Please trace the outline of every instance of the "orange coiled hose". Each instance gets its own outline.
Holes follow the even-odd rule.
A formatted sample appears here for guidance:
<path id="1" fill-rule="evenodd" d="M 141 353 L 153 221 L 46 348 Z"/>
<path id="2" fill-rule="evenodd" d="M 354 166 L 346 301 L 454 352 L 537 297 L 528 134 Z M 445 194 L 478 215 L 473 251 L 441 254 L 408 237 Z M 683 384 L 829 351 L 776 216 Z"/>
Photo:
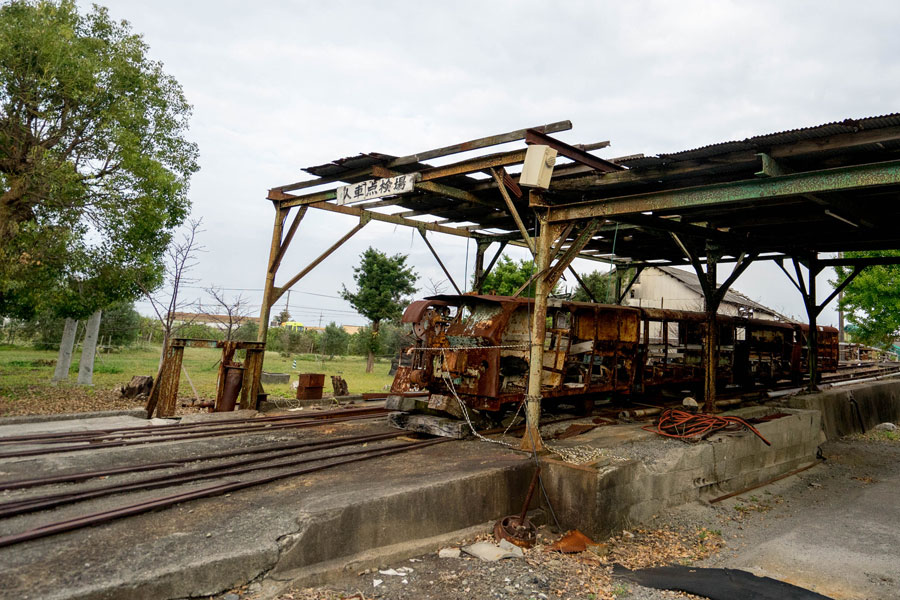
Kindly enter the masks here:
<path id="1" fill-rule="evenodd" d="M 662 412 L 656 425 L 648 425 L 641 428 L 668 437 L 690 441 L 698 441 L 716 432 L 726 430 L 732 431 L 745 428 L 751 431 L 767 445 L 771 446 L 770 442 L 754 427 L 742 418 L 733 416 L 717 416 L 703 413 L 695 414 L 681 410 L 669 408 Z"/>

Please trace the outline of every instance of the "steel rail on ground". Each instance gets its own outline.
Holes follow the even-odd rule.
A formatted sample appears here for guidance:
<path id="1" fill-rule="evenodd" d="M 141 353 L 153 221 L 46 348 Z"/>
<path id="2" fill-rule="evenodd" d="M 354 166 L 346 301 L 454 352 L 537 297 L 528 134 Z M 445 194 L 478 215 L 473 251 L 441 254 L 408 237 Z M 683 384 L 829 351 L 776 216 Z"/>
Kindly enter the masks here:
<path id="1" fill-rule="evenodd" d="M 114 509 L 81 516 L 75 518 L 49 524 L 15 534 L 0 537 L 0 547 L 10 546 L 15 544 L 117 519 L 128 516 L 136 515 L 190 500 L 219 495 L 288 478 L 316 472 L 346 464 L 363 461 L 417 449 L 449 441 L 448 437 L 418 442 L 414 442 L 405 446 L 381 450 L 372 450 L 363 455 L 314 466 L 301 468 L 244 481 L 228 482 L 188 492 L 184 492 L 153 499 Z"/>

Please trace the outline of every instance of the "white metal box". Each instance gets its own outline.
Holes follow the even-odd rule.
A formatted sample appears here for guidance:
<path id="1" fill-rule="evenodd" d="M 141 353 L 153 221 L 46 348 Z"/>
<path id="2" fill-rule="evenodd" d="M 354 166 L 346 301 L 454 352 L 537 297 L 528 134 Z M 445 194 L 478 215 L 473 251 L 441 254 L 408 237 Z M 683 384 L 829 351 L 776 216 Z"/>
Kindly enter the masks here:
<path id="1" fill-rule="evenodd" d="M 545 145 L 530 145 L 527 150 L 522 170 L 519 181 L 519 186 L 548 189 L 556 159 L 557 151 Z"/>

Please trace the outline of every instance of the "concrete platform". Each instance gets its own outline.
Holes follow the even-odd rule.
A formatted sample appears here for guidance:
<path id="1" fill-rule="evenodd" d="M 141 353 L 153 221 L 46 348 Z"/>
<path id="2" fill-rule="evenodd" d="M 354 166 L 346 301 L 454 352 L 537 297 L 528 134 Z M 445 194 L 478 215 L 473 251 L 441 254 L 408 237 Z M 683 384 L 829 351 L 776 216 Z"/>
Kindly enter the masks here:
<path id="1" fill-rule="evenodd" d="M 255 579 L 263 582 L 263 590 L 272 594 L 293 579 L 309 584 L 331 581 L 347 568 L 359 570 L 428 551 L 464 530 L 519 511 L 534 465 L 530 456 L 493 444 L 471 440 L 448 442 L 420 450 L 287 479 L 220 497 L 186 502 L 175 507 L 0 549 L 0 598 L 94 599 L 99 598 L 179 598 L 215 594 Z M 602 449 L 602 456 L 590 464 L 570 465 L 551 455 L 543 456 L 544 486 L 563 527 L 574 527 L 598 537 L 645 520 L 673 506 L 738 490 L 815 461 L 816 447 L 827 436 L 849 429 L 846 397 L 833 392 L 781 400 L 792 407 L 760 407 L 739 411 L 745 418 L 780 409 L 789 415 L 757 426 L 773 444 L 769 448 L 749 432 L 718 435 L 694 445 L 658 437 L 633 425 L 604 426 L 577 437 L 550 443 L 556 447 Z M 242 435 L 0 461 L 0 480 L 191 456 L 285 440 L 331 438 L 388 431 L 382 423 L 364 421 L 301 430 Z M 175 492 L 170 488 L 101 499 L 0 521 L 0 536 L 46 523 Z M 873 386 L 840 389 L 840 394 L 853 393 L 864 419 L 877 420 L 892 410 L 899 412 L 900 384 L 878 383 Z M 69 421 L 0 429 L 0 436 L 25 433 L 24 427 L 86 428 L 84 423 Z M 0 502 L 23 497 L 36 491 L 3 492 Z M 121 475 L 117 481 L 136 480 L 144 474 Z M 42 489 L 43 493 L 68 489 L 61 485 Z"/>
<path id="2" fill-rule="evenodd" d="M 274 576 L 372 550 L 451 532 L 516 511 L 523 494 L 510 492 L 527 487 L 529 459 L 501 447 L 473 442 L 450 442 L 433 447 L 284 480 L 219 497 L 197 500 L 166 509 L 0 549 L 0 598 L 82 599 L 95 598 L 175 598 L 214 594 L 271 572 Z M 315 430 L 226 437 L 5 460 L 0 463 L 0 478 L 6 480 L 150 461 L 290 439 L 319 439 L 388 431 L 384 425 L 359 423 L 329 424 Z M 0 536 L 21 531 L 47 523 L 174 492 L 172 487 L 85 502 L 78 505 L 0 520 Z M 26 497 L 29 493 L 2 493 L 3 501 Z M 42 488 L 42 492 L 63 491 L 64 485 Z M 315 581 L 315 568 L 304 574 Z M 143 474 L 118 478 L 128 482 Z"/>
<path id="3" fill-rule="evenodd" d="M 706 500 L 762 482 L 815 461 L 817 447 L 824 440 L 819 411 L 754 407 L 725 413 L 748 419 L 774 412 L 785 412 L 787 416 L 755 425 L 772 446 L 767 446 L 749 431 L 717 434 L 700 443 L 690 444 L 642 430 L 640 424 L 599 428 L 556 446 L 570 447 L 576 445 L 603 449 L 603 457 L 588 464 L 574 465 L 549 457 L 543 459 L 546 486 L 554 509 L 563 527 L 567 529 L 576 528 L 596 539 L 601 539 L 621 529 L 628 528 L 649 519 L 670 507 L 694 501 Z"/>

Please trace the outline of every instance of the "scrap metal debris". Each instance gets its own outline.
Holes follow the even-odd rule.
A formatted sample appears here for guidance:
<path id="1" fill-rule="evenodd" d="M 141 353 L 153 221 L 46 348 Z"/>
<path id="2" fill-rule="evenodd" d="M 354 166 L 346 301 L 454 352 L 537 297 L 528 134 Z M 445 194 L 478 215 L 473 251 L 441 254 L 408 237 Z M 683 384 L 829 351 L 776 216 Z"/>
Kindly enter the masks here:
<path id="1" fill-rule="evenodd" d="M 598 545 L 594 541 L 578 530 L 571 530 L 559 540 L 548 547 L 548 550 L 569 554 L 583 552 L 590 546 Z"/>

